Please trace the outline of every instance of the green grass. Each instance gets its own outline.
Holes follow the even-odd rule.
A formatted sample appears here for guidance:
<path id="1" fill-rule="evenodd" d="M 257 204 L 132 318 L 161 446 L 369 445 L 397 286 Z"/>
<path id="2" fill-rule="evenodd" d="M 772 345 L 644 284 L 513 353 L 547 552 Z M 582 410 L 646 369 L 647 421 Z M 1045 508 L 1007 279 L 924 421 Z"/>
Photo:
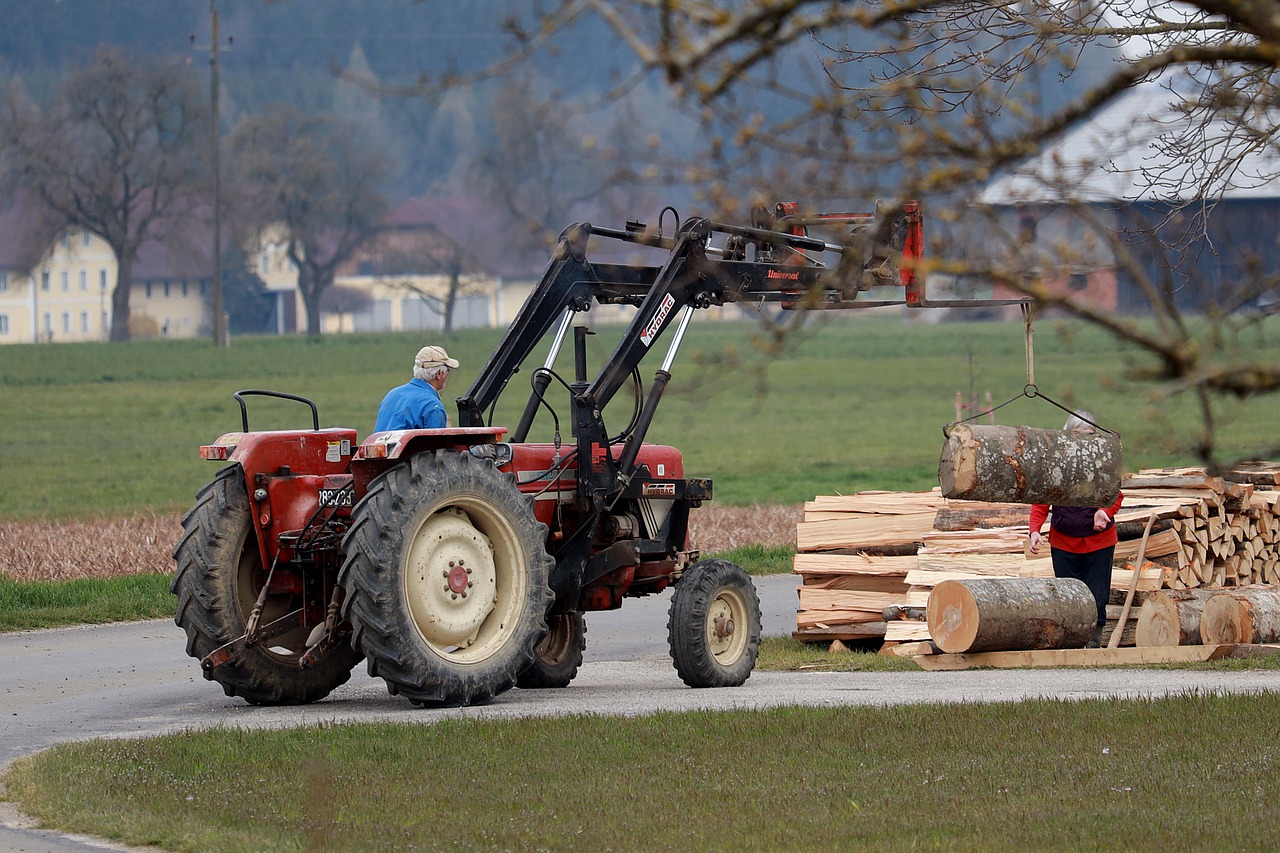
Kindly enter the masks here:
<path id="1" fill-rule="evenodd" d="M 831 652 L 827 643 L 804 643 L 788 637 L 763 637 L 755 669 L 763 671 L 884 672 L 919 672 L 919 666 L 911 659 L 894 655 L 854 650 Z"/>
<path id="2" fill-rule="evenodd" d="M 725 559 L 740 566 L 752 575 L 763 575 L 786 574 L 792 572 L 795 548 L 789 545 L 778 546 L 748 545 L 731 549 L 727 551 L 706 555 L 709 558 Z"/>
<path id="3" fill-rule="evenodd" d="M 995 850 L 1274 849 L 1278 831 L 1267 817 L 1280 794 L 1279 753 L 1273 734 L 1280 721 L 1275 695 L 1230 696 L 1200 695 L 1164 699 L 827 708 L 671 713 L 629 718 L 581 717 L 517 720 L 451 719 L 431 724 L 322 725 L 298 731 L 215 730 L 136 741 L 100 740 L 62 745 L 16 764 L 8 780 L 9 795 L 44 822 L 125 842 L 189 851 L 429 849 L 586 850 Z"/>
<path id="4" fill-rule="evenodd" d="M 162 574 L 139 574 L 109 579 L 84 579 L 50 582 L 15 581 L 0 575 L 0 632 L 57 627 L 75 624 L 93 624 L 173 616 L 177 601 L 169 590 L 169 576 Z"/>
<path id="5" fill-rule="evenodd" d="M 1018 395 L 1026 381 L 1021 323 L 910 324 L 886 315 L 818 317 L 780 349 L 753 324 L 695 322 L 689 331 L 649 439 L 681 448 L 689 474 L 714 478 L 716 499 L 737 505 L 803 502 L 817 495 L 869 489 L 921 490 L 935 485 L 942 426 L 954 419 L 955 392 L 986 394 L 999 403 Z M 240 413 L 230 394 L 241 388 L 267 388 L 309 396 L 319 405 L 322 426 L 354 426 L 362 437 L 370 430 L 378 401 L 387 389 L 406 380 L 408 361 L 423 335 L 390 334 L 238 339 L 221 351 L 200 340 L 7 346 L 0 364 L 0 387 L 10 404 L 0 408 L 0 426 L 7 437 L 0 467 L 0 518 L 75 518 L 184 510 L 217 467 L 198 460 L 196 447 L 240 426 Z M 1148 399 L 1149 386 L 1130 384 L 1124 377 L 1144 361 L 1095 329 L 1041 323 L 1036 342 L 1036 379 L 1041 390 L 1067 405 L 1083 405 L 1124 437 L 1128 469 L 1186 462 L 1197 414 L 1193 406 L 1154 407 Z M 1274 444 L 1274 401 L 1269 399 L 1230 410 L 1221 435 L 1228 449 L 1239 453 Z M 444 394 L 447 401 L 464 393 L 500 336 L 498 330 L 465 330 L 440 340 L 463 361 Z M 251 428 L 304 427 L 310 414 L 297 404 L 250 400 Z M 1056 428 L 1065 416 L 1045 401 L 1022 399 L 1000 411 L 1001 422 Z M 523 407 L 529 373 L 517 375 L 496 410 L 495 423 L 512 425 Z M 1248 343 L 1260 358 L 1280 359 L 1279 317 Z M 607 327 L 590 339 L 590 365 L 600 365 L 620 332 Z M 621 430 L 632 410 L 626 389 L 605 412 L 610 429 Z M 530 438 L 550 440 L 551 420 L 543 413 Z M 560 411 L 566 441 L 569 429 L 563 391 L 549 396 Z M 656 366 L 646 362 L 640 373 L 647 384 Z"/>

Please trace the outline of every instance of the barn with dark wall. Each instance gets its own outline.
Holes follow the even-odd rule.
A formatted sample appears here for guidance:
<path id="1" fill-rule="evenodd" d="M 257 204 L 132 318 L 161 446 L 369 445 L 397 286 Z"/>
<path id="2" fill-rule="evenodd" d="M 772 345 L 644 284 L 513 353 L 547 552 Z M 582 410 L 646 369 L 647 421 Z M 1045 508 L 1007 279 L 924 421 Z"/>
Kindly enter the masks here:
<path id="1" fill-rule="evenodd" d="M 1280 274 L 1280 156 L 1266 146 L 1251 151 L 1232 141 L 1224 125 L 1201 126 L 1180 104 L 1178 86 L 1165 83 L 1139 85 L 1084 124 L 1077 125 L 1018 168 L 995 179 L 981 192 L 980 203 L 992 214 L 992 227 L 1003 237 L 988 244 L 1018 247 L 1022 258 L 1031 260 L 1029 272 L 1055 288 L 1086 297 L 1106 308 L 1128 315 L 1149 314 L 1153 300 L 1171 300 L 1182 312 L 1239 311 L 1274 306 L 1280 299 L 1275 280 Z M 1196 152 L 1190 161 L 1178 152 Z M 1010 295 L 997 284 L 996 294 Z"/>

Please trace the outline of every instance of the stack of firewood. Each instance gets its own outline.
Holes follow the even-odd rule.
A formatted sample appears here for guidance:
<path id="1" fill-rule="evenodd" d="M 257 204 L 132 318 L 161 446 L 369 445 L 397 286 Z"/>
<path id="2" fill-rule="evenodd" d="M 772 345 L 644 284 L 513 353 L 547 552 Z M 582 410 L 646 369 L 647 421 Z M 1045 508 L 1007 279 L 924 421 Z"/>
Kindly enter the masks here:
<path id="1" fill-rule="evenodd" d="M 797 527 L 796 572 L 802 576 L 795 638 L 818 641 L 882 638 L 888 641 L 929 639 L 923 611 L 932 587 L 945 580 L 980 577 L 1052 577 L 1047 546 L 1038 556 L 1027 553 L 1027 505 L 948 500 L 936 489 L 928 492 L 864 492 L 846 496 L 822 496 L 806 504 L 804 517 Z M 1134 615 L 1141 601 L 1156 590 L 1280 583 L 1280 463 L 1262 463 L 1230 472 L 1226 477 L 1210 477 L 1201 469 L 1150 469 L 1123 479 L 1125 501 L 1116 521 L 1121 540 L 1115 552 L 1111 617 L 1117 616 L 1131 587 L 1135 590 Z M 1120 642 L 1132 645 L 1134 619 L 1130 619 Z M 1142 566 L 1134 566 L 1141 550 Z"/>

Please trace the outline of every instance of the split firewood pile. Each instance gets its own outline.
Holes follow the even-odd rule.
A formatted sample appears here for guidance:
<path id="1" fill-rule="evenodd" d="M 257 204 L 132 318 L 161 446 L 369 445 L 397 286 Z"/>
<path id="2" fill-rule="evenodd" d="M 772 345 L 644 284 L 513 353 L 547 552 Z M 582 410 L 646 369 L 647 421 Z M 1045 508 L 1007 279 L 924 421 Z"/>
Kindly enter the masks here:
<path id="1" fill-rule="evenodd" d="M 821 496 L 806 504 L 803 520 L 797 525 L 797 552 L 793 569 L 802 577 L 794 638 L 809 641 L 881 639 L 889 643 L 931 639 L 924 612 L 932 589 L 944 581 L 983 578 L 1052 578 L 1047 544 L 1037 556 L 1028 553 L 1028 505 L 947 499 L 936 489 L 928 492 L 865 492 L 844 496 Z M 1107 645 L 1127 597 L 1132 603 L 1118 646 L 1199 644 L 1200 621 L 1210 596 L 1227 592 L 1233 602 L 1245 601 L 1254 588 L 1280 602 L 1280 462 L 1243 465 L 1222 477 L 1208 476 L 1202 468 L 1149 469 L 1124 477 L 1121 488 L 1126 498 L 1116 519 L 1120 541 L 1115 551 L 1108 625 L 1101 644 Z M 1220 635 L 1241 635 L 1269 618 L 1257 600 L 1232 608 L 1225 600 L 1208 613 L 1224 624 Z M 1276 632 L 1280 637 L 1280 605 L 1274 605 Z M 1233 642 L 1275 642 L 1253 638 Z"/>

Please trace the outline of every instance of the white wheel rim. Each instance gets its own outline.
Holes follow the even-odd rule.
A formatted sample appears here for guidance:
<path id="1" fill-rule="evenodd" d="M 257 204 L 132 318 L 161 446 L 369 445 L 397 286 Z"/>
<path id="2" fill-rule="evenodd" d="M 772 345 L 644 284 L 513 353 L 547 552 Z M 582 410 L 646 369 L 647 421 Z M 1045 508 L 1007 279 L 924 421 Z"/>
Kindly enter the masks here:
<path id="1" fill-rule="evenodd" d="M 428 514 L 412 536 L 405 554 L 404 575 L 405 596 L 412 620 L 425 644 L 435 653 L 459 664 L 485 660 L 502 647 L 517 626 L 525 598 L 526 584 L 523 555 L 513 527 L 491 504 L 478 500 L 453 500 L 450 506 Z"/>
<path id="2" fill-rule="evenodd" d="M 721 589 L 709 605 L 705 625 L 708 647 L 716 662 L 723 666 L 729 666 L 737 662 L 745 650 L 749 633 L 745 619 L 746 609 L 745 599 L 736 591 L 729 589 Z"/>

